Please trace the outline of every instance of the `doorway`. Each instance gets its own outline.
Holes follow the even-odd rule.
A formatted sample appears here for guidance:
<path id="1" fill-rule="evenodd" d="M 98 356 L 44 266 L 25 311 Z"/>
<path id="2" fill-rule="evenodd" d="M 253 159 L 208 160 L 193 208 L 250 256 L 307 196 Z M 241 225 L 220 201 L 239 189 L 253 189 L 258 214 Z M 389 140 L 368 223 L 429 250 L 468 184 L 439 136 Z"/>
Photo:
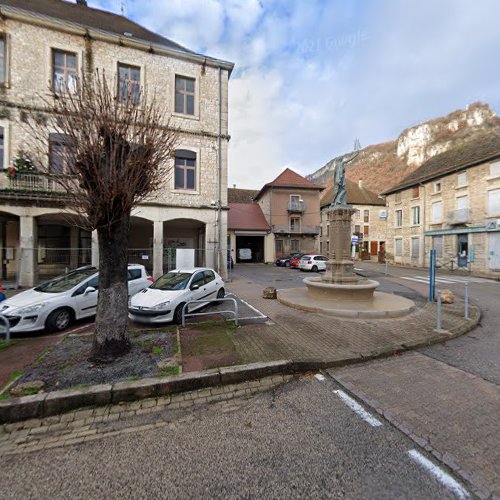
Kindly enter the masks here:
<path id="1" fill-rule="evenodd" d="M 500 270 L 500 232 L 493 232 L 489 234 L 489 268 L 492 270 Z"/>
<path id="2" fill-rule="evenodd" d="M 457 253 L 458 267 L 466 267 L 468 263 L 468 234 L 457 234 Z"/>

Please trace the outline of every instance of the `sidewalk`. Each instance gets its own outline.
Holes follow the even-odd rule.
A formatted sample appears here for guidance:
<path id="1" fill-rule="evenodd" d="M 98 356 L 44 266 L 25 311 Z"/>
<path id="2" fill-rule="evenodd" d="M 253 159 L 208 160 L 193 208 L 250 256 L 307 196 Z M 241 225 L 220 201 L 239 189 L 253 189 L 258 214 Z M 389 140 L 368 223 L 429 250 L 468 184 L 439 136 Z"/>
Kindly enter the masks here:
<path id="1" fill-rule="evenodd" d="M 474 307 L 470 322 L 463 319 L 463 307 L 460 303 L 444 307 L 442 327 L 450 332 L 450 336 L 435 333 L 436 318 L 434 305 L 427 305 L 402 318 L 370 320 L 343 319 L 299 311 L 281 304 L 276 300 L 262 299 L 262 286 L 244 277 L 235 276 L 228 289 L 254 306 L 269 317 L 267 324 L 245 326 L 234 333 L 232 337 L 237 350 L 245 363 L 283 359 L 290 359 L 297 362 L 316 362 L 318 366 L 348 363 L 446 340 L 452 336 L 460 335 L 473 328 L 479 320 L 479 311 Z"/>

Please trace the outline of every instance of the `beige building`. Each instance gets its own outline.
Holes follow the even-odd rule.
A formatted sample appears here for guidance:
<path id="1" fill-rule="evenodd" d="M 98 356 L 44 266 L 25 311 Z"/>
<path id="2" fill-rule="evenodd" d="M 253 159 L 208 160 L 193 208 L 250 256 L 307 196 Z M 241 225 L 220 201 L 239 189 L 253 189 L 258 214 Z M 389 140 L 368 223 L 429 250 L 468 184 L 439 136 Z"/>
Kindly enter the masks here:
<path id="1" fill-rule="evenodd" d="M 386 193 L 388 216 L 388 228 L 387 251 L 390 260 L 403 265 L 429 266 L 429 250 L 435 248 L 439 265 L 450 268 L 466 270 L 478 275 L 500 278 L 500 131 L 492 130 L 446 152 L 436 155 Z"/>
<path id="2" fill-rule="evenodd" d="M 382 258 L 384 254 L 387 230 L 387 212 L 385 208 L 385 200 L 373 192 L 363 187 L 361 180 L 356 183 L 346 178 L 346 201 L 356 211 L 352 218 L 352 234 L 357 240 L 355 247 L 356 254 L 360 257 L 366 259 L 377 259 L 380 252 Z M 333 199 L 334 187 L 330 186 L 321 195 L 321 221 L 320 244 L 320 253 L 329 257 L 330 245 L 330 235 L 328 217 L 328 210 Z"/>
<path id="3" fill-rule="evenodd" d="M 97 9 L 58 0 L 0 0 L 0 185 L 0 244 L 2 261 L 0 276 L 3 281 L 17 279 L 22 286 L 30 286 L 41 277 L 80 265 L 97 262 L 97 246 L 94 236 L 67 222 L 68 211 L 57 185 L 50 177 L 27 170 L 30 154 L 26 123 L 33 125 L 48 120 L 44 99 L 51 99 L 48 84 L 57 92 L 63 84 L 70 88 L 82 73 L 99 69 L 116 78 L 118 99 L 125 88 L 131 88 L 133 92 L 145 87 L 151 93 L 155 92 L 171 112 L 171 125 L 179 130 L 179 145 L 172 163 L 172 174 L 160 195 L 138 207 L 132 215 L 129 262 L 143 263 L 155 277 L 175 265 L 177 249 L 193 249 L 195 264 L 214 265 L 224 274 L 226 263 L 227 202 L 228 82 L 234 64 L 195 53 L 120 16 Z M 65 147 L 64 138 L 52 134 L 47 139 L 50 167 L 56 173 L 65 172 L 60 152 Z M 13 157 L 17 157 L 15 175 L 10 169 Z M 25 153 L 28 163 L 19 155 Z"/>
<path id="4" fill-rule="evenodd" d="M 269 248 L 266 254 L 266 262 L 272 262 L 277 258 L 285 256 L 295 252 L 311 253 L 319 251 L 320 213 L 320 192 L 325 188 L 310 181 L 293 171 L 286 168 L 277 178 L 263 186 L 254 199 L 259 205 L 271 229 L 271 236 L 267 239 Z"/>

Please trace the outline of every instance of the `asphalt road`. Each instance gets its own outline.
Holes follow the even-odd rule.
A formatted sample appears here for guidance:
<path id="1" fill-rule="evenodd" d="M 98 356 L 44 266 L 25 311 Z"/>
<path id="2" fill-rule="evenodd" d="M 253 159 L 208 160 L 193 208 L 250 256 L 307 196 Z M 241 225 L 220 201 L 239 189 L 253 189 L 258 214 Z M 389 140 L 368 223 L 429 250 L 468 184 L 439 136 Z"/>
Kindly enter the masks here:
<path id="1" fill-rule="evenodd" d="M 163 419 L 173 419 L 170 426 L 134 433 L 125 433 L 89 443 L 10 457 L 3 462 L 0 478 L 0 492 L 2 499 L 45 498 L 121 498 L 334 498 L 435 499 L 457 498 L 455 494 L 412 458 L 409 453 L 416 453 L 415 444 L 386 422 L 379 420 L 382 425 L 373 427 L 347 406 L 334 391 L 339 388 L 328 376 L 324 381 L 303 377 L 271 392 L 262 394 L 250 400 L 228 401 L 222 407 L 208 406 L 174 417 L 163 414 Z M 443 469 L 435 468 L 434 472 L 443 473 Z"/>

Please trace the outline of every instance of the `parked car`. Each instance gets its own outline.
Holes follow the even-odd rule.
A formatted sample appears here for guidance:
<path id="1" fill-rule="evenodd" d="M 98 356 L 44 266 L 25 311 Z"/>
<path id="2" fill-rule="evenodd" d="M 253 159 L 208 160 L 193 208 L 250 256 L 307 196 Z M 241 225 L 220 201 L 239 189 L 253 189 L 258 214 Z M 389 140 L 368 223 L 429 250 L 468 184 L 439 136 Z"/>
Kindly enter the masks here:
<path id="1" fill-rule="evenodd" d="M 185 303 L 191 300 L 202 300 L 206 298 L 206 302 L 194 304 L 188 307 L 191 312 L 225 296 L 224 281 L 212 268 L 193 268 L 191 269 L 179 269 L 168 272 L 157 280 L 149 287 L 131 298 L 129 304 L 129 318 L 137 322 L 153 324 L 169 322 L 181 323 L 182 315 L 182 309 Z"/>
<path id="2" fill-rule="evenodd" d="M 328 258 L 322 255 L 304 255 L 300 260 L 299 267 L 300 271 L 310 271 L 314 272 L 326 270 L 326 263 L 328 260 Z"/>
<path id="3" fill-rule="evenodd" d="M 92 316 L 96 314 L 98 290 L 98 270 L 91 266 L 85 266 L 71 271 L 41 284 L 29 290 L 24 291 L 1 303 L 0 312 L 9 320 L 11 332 L 37 331 L 46 329 L 50 331 L 61 331 L 68 327 L 72 321 Z M 151 285 L 154 280 L 148 274 L 143 265 L 131 264 L 128 268 L 128 279 L 129 295 L 133 295 Z"/>
<path id="4" fill-rule="evenodd" d="M 299 253 L 294 253 L 285 257 L 279 258 L 275 261 L 276 266 L 283 267 L 290 267 L 290 261 L 295 258 L 299 258 L 303 256 L 305 254 Z"/>
<path id="5" fill-rule="evenodd" d="M 301 253 L 299 254 L 298 254 L 290 260 L 290 267 L 293 268 L 298 269 L 299 267 L 299 263 L 300 259 L 306 254 Z"/>

